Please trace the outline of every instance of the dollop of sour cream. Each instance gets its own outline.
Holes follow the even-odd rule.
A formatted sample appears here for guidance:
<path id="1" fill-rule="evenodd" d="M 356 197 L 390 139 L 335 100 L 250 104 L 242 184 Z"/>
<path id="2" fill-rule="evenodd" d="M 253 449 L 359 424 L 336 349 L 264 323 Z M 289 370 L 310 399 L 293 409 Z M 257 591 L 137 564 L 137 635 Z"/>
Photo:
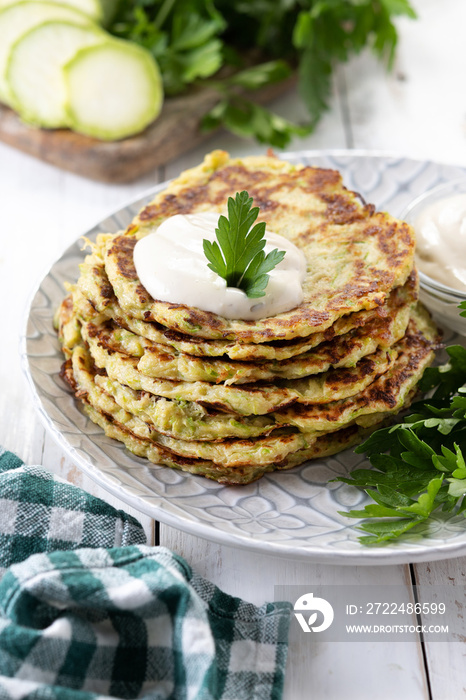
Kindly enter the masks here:
<path id="1" fill-rule="evenodd" d="M 291 242 L 282 236 L 266 231 L 266 244 L 263 250 L 266 254 L 276 248 L 286 251 L 284 258 L 269 274 L 269 280 L 263 298 L 250 298 L 240 289 L 228 287 L 225 280 L 208 268 L 208 261 L 203 250 L 203 239 L 214 241 L 219 214 L 214 212 L 201 212 L 196 214 L 176 215 L 165 220 L 157 230 L 138 241 L 134 250 L 134 263 L 140 281 L 152 297 L 157 300 L 196 307 L 230 319 L 257 320 L 288 311 L 300 304 L 303 299 L 302 283 L 306 273 L 306 260 L 304 254 Z"/>
<path id="2" fill-rule="evenodd" d="M 416 253 L 419 269 L 429 277 L 459 291 L 466 291 L 466 194 L 458 194 L 433 203 L 424 210 L 413 222 L 417 238 L 417 244 Z"/>

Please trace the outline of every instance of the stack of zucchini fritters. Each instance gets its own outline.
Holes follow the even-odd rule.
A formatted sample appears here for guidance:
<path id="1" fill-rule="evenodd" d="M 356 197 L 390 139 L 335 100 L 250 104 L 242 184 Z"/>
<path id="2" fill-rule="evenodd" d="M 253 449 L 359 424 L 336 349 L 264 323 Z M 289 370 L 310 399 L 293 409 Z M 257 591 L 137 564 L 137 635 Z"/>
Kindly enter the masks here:
<path id="1" fill-rule="evenodd" d="M 417 304 L 417 276 L 413 268 L 414 236 L 411 227 L 365 203 L 358 195 L 345 189 L 337 171 L 291 165 L 272 156 L 232 159 L 222 150 L 207 155 L 203 164 L 182 174 L 146 207 L 123 234 L 100 234 L 81 267 L 80 276 L 57 312 L 57 328 L 66 358 L 62 374 L 82 401 L 87 414 L 106 434 L 123 442 L 129 450 L 154 462 L 206 476 L 224 483 L 247 484 L 270 470 L 287 469 L 312 458 L 333 454 L 358 441 L 367 431 L 411 402 L 424 368 L 432 361 L 438 332 L 424 309 Z M 228 197 L 247 189 L 269 230 L 291 239 L 305 254 L 308 264 L 303 303 L 291 311 L 257 321 L 230 320 L 195 308 L 153 299 L 139 281 L 133 263 L 133 248 L 138 239 L 150 233 L 168 216 L 204 211 L 225 212 Z"/>

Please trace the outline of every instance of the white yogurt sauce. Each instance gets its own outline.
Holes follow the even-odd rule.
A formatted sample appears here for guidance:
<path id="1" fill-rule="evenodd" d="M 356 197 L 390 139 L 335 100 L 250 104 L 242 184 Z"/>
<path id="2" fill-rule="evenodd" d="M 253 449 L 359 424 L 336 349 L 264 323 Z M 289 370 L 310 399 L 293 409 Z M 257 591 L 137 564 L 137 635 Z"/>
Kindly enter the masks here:
<path id="1" fill-rule="evenodd" d="M 413 224 L 417 237 L 417 246 L 416 250 L 417 260 L 420 270 L 434 280 L 460 291 L 466 291 L 466 194 L 459 194 L 435 202 L 429 206 L 414 220 Z"/>
<path id="2" fill-rule="evenodd" d="M 256 320 L 288 311 L 300 304 L 303 299 L 302 283 L 306 273 L 306 260 L 302 251 L 284 237 L 265 231 L 266 244 L 264 250 L 266 254 L 276 248 L 286 251 L 284 258 L 269 274 L 269 280 L 263 298 L 248 298 L 245 292 L 237 288 L 227 287 L 225 280 L 208 268 L 208 261 L 203 250 L 203 239 L 214 241 L 219 214 L 214 212 L 201 212 L 196 214 L 176 215 L 165 220 L 157 230 L 138 241 L 134 250 L 134 262 L 139 279 L 151 296 L 156 300 L 196 307 L 230 319 Z"/>

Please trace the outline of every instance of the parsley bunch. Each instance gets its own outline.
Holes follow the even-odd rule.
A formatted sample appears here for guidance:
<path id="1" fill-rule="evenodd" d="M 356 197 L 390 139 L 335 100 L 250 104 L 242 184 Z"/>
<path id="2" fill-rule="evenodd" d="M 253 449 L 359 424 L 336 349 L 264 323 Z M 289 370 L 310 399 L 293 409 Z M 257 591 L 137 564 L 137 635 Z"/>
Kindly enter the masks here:
<path id="1" fill-rule="evenodd" d="M 427 391 L 437 387 L 432 397 L 413 404 L 411 413 L 399 424 L 375 431 L 365 443 L 356 448 L 357 453 L 366 453 L 373 469 L 355 469 L 349 477 L 336 479 L 363 489 L 375 502 L 362 509 L 341 513 L 351 518 L 369 518 L 359 528 L 371 534 L 359 538 L 363 544 L 372 545 L 396 539 L 416 526 L 429 520 L 435 510 L 466 512 L 466 466 L 464 452 L 466 446 L 466 349 L 458 345 L 448 347 L 449 362 L 439 367 L 427 369 L 420 383 L 420 390 Z"/>
<path id="2" fill-rule="evenodd" d="M 239 136 L 255 137 L 259 142 L 279 147 L 286 146 L 293 135 L 304 135 L 313 130 L 328 107 L 333 69 L 337 63 L 345 62 L 368 45 L 390 66 L 393 60 L 397 39 L 393 18 L 398 15 L 417 16 L 407 0 L 121 0 L 118 14 L 109 29 L 115 35 L 134 41 L 150 50 L 159 64 L 167 96 L 183 93 L 193 86 L 208 85 L 219 92 L 219 103 L 204 117 L 203 128 L 208 129 L 223 126 Z M 297 125 L 272 113 L 239 93 L 240 89 L 251 92 L 283 79 L 296 69 L 298 74 L 299 91 L 308 109 L 309 119 L 306 125 Z"/>

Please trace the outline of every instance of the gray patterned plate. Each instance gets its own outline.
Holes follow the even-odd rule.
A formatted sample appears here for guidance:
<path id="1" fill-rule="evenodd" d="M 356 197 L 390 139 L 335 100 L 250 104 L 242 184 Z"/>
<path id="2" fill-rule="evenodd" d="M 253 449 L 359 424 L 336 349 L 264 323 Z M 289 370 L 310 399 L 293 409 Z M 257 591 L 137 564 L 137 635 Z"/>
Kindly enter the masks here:
<path id="1" fill-rule="evenodd" d="M 310 462 L 287 472 L 272 473 L 248 486 L 226 487 L 204 478 L 154 465 L 132 455 L 119 443 L 104 436 L 101 430 L 86 418 L 58 375 L 63 358 L 52 325 L 53 313 L 64 295 L 63 282 L 75 280 L 83 255 L 78 240 L 56 262 L 41 283 L 32 300 L 22 343 L 22 364 L 29 381 L 38 410 L 45 424 L 61 447 L 92 479 L 137 510 L 174 527 L 217 542 L 281 556 L 340 564 L 391 564 L 439 559 L 466 554 L 466 521 L 463 516 L 449 517 L 438 515 L 423 533 L 411 536 L 398 543 L 378 548 L 366 548 L 358 543 L 357 523 L 338 514 L 339 510 L 363 506 L 366 496 L 352 487 L 328 481 L 360 465 L 363 459 L 350 450 L 325 460 Z M 342 172 L 346 186 L 359 192 L 368 200 L 396 215 L 415 197 L 427 189 L 465 173 L 462 168 L 380 154 L 352 151 L 317 151 L 287 154 L 282 157 L 292 161 L 337 169 Z M 85 235 L 91 238 L 99 231 L 115 232 L 125 227 L 149 198 L 145 196 L 101 222 Z M 151 194 L 164 188 L 163 184 L 156 188 Z"/>

